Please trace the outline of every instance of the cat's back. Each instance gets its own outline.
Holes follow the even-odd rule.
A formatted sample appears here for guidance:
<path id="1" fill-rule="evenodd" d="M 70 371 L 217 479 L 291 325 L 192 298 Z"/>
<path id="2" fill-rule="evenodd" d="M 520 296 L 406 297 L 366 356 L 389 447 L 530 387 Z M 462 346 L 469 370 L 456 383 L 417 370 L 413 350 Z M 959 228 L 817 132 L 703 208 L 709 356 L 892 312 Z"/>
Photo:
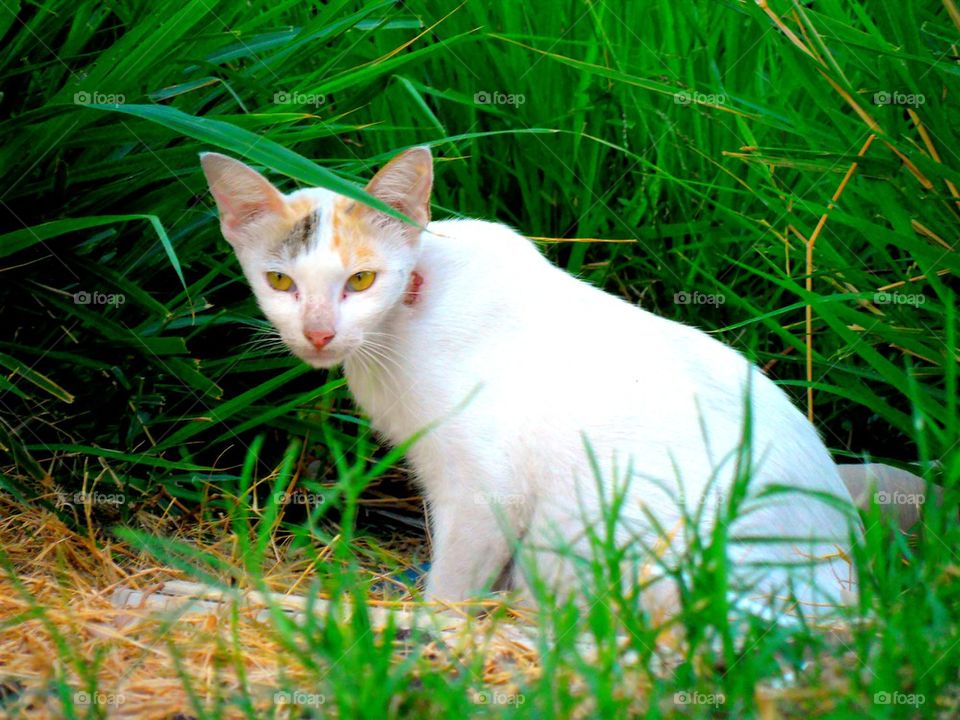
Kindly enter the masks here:
<path id="1" fill-rule="evenodd" d="M 746 363 L 740 355 L 695 328 L 661 318 L 570 275 L 547 260 L 533 242 L 502 224 L 476 220 L 448 220 L 431 223 L 422 237 L 421 267 L 426 280 L 422 308 L 410 316 L 409 332 L 445 339 L 447 347 L 482 355 L 487 366 L 499 356 L 516 368 L 526 361 L 541 366 L 540 378 L 549 370 L 563 375 L 585 364 L 597 369 L 608 369 L 599 378 L 621 383 L 624 372 L 662 374 L 666 370 L 675 379 L 697 371 L 705 355 L 713 355 L 713 374 L 744 374 Z"/>
<path id="2" fill-rule="evenodd" d="M 475 286 L 480 292 L 496 285 L 500 277 L 513 276 L 520 272 L 540 271 L 536 274 L 549 273 L 554 269 L 542 256 L 532 242 L 505 225 L 481 220 L 462 219 L 431 222 L 421 237 L 421 264 L 429 274 L 441 283 L 449 279 L 457 283 L 459 292 L 470 292 Z"/>
<path id="3" fill-rule="evenodd" d="M 522 337 L 527 342 L 545 329 L 550 316 L 556 314 L 558 303 L 573 304 L 578 290 L 567 285 L 572 279 L 545 259 L 532 242 L 505 225 L 478 220 L 446 220 L 431 223 L 421 238 L 422 248 L 418 266 L 424 277 L 423 302 L 410 316 L 409 331 L 414 334 L 445 339 L 444 345 L 456 353 L 461 361 L 466 360 L 466 354 L 475 357 L 490 355 L 484 362 L 490 362 L 495 355 L 515 346 Z"/>
<path id="4" fill-rule="evenodd" d="M 477 220 L 447 220 L 430 223 L 422 238 L 421 265 L 433 286 L 432 301 L 437 309 L 447 313 L 453 305 L 459 306 L 461 319 L 485 315 L 497 318 L 499 334 L 509 333 L 511 322 L 523 323 L 523 332 L 528 336 L 538 328 L 550 331 L 551 319 L 569 318 L 572 322 L 582 315 L 592 315 L 595 320 L 619 322 L 638 318 L 623 315 L 632 308 L 628 304 L 573 277 L 547 260 L 532 241 L 503 224 Z"/>

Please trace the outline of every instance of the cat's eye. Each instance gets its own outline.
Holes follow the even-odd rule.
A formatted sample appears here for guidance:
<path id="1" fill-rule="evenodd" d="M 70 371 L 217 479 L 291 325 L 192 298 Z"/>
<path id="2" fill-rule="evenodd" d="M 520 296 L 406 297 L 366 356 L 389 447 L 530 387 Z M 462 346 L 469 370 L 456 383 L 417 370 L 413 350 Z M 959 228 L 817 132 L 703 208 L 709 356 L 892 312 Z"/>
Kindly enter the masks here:
<path id="1" fill-rule="evenodd" d="M 347 285 L 350 290 L 354 292 L 359 292 L 367 290 L 373 283 L 376 276 L 376 273 L 372 271 L 362 271 L 356 273 L 349 278 L 347 282 Z"/>
<path id="2" fill-rule="evenodd" d="M 266 277 L 269 285 L 275 290 L 283 292 L 290 291 L 294 285 L 292 278 L 284 273 L 273 271 L 266 272 Z"/>

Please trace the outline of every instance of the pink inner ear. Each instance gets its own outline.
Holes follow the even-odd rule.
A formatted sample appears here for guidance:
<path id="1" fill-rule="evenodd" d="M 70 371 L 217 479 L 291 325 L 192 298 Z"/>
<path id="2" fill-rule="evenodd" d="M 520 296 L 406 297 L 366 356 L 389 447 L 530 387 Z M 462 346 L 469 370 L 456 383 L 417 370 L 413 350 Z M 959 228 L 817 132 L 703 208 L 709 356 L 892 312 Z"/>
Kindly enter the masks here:
<path id="1" fill-rule="evenodd" d="M 235 199 L 231 201 L 217 197 L 218 203 L 222 209 L 222 223 L 225 229 L 235 232 L 240 231 L 244 226 L 260 217 L 270 209 L 268 201 L 250 202 L 242 202 Z"/>
<path id="2" fill-rule="evenodd" d="M 239 236 L 250 223 L 266 215 L 272 214 L 283 215 L 285 208 L 283 197 L 269 183 L 258 176 L 248 177 L 241 176 L 233 179 L 233 184 L 222 187 L 219 182 L 211 186 L 211 190 L 220 211 L 222 230 L 229 239 Z"/>
<path id="3" fill-rule="evenodd" d="M 432 160 L 429 150 L 421 147 L 408 150 L 397 156 L 378 172 L 366 187 L 367 191 L 406 215 L 421 225 L 425 225 L 429 220 L 430 208 L 429 203 L 433 177 Z"/>

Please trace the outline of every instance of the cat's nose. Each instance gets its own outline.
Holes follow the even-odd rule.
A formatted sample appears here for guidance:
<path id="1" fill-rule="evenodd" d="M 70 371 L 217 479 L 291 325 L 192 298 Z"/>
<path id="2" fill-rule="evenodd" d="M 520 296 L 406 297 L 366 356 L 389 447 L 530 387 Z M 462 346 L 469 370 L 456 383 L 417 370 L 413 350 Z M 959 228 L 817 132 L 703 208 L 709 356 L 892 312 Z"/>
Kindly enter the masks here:
<path id="1" fill-rule="evenodd" d="M 305 338 L 311 343 L 315 349 L 320 350 L 324 348 L 335 336 L 335 333 L 331 330 L 305 330 L 304 333 Z"/>

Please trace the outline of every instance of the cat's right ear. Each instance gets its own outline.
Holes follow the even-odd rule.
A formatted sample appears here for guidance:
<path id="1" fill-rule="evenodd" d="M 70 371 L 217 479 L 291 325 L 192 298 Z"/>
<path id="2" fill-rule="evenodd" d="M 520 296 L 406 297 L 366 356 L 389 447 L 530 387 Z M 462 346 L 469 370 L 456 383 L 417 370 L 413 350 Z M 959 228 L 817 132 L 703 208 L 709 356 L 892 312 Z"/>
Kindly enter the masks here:
<path id="1" fill-rule="evenodd" d="M 287 207 L 284 197 L 263 175 L 240 161 L 215 152 L 200 153 L 201 164 L 211 192 L 218 207 L 223 235 L 234 247 L 256 237 L 255 229 L 263 229 L 264 223 L 286 217 Z"/>
<path id="2" fill-rule="evenodd" d="M 430 198 L 433 181 L 433 159 L 429 146 L 418 146 L 409 149 L 396 156 L 377 172 L 365 188 L 367 192 L 403 213 L 423 228 L 430 221 Z M 411 228 L 405 224 L 405 230 L 409 233 Z M 419 236 L 419 231 L 414 236 Z"/>

